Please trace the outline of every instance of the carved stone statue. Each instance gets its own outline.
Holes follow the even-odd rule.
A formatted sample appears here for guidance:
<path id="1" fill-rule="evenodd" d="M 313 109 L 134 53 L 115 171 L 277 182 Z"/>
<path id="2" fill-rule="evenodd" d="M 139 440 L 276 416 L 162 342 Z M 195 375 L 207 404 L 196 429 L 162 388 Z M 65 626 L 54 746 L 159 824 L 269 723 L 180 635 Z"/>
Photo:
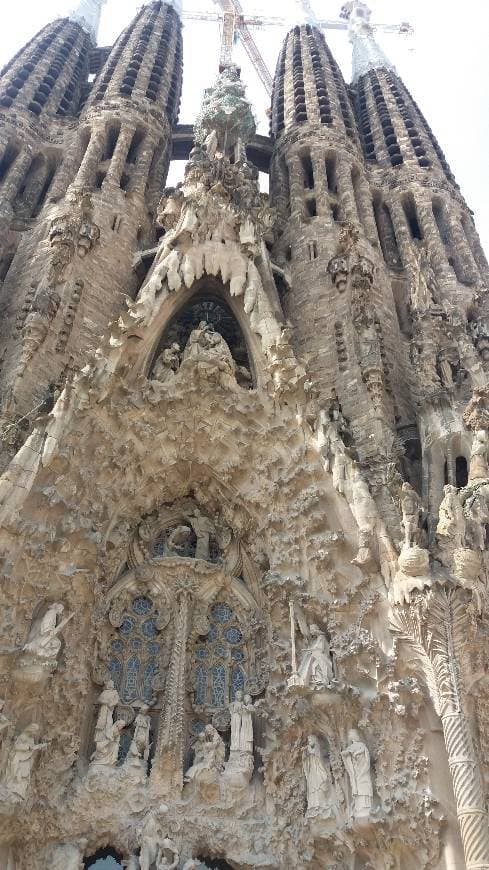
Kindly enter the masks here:
<path id="1" fill-rule="evenodd" d="M 162 383 L 167 381 L 171 377 L 178 371 L 180 363 L 180 347 L 178 343 L 173 343 L 170 348 L 166 348 L 159 356 L 153 368 L 151 379 Z"/>
<path id="2" fill-rule="evenodd" d="M 312 639 L 310 647 L 306 648 L 303 652 L 303 657 L 298 670 L 299 677 L 303 686 L 322 687 L 329 685 L 334 678 L 330 649 L 328 641 L 324 633 L 314 623 L 309 630 Z"/>
<path id="3" fill-rule="evenodd" d="M 188 517 L 197 538 L 195 557 L 199 559 L 209 560 L 210 554 L 209 545 L 210 547 L 210 535 L 216 533 L 215 525 L 213 521 L 204 515 L 197 509 L 193 516 Z"/>
<path id="4" fill-rule="evenodd" d="M 403 482 L 401 491 L 402 526 L 404 531 L 404 541 L 403 546 L 407 548 L 413 547 L 417 543 L 419 531 L 420 522 L 422 515 L 422 503 L 420 498 L 414 489 L 408 482 Z"/>
<path id="5" fill-rule="evenodd" d="M 50 866 L 51 870 L 83 870 L 84 865 L 83 852 L 87 842 L 85 839 L 77 843 L 63 844 L 56 847 L 52 856 Z"/>
<path id="6" fill-rule="evenodd" d="M 102 732 L 96 732 L 95 738 L 96 746 L 91 758 L 92 765 L 97 765 L 111 767 L 115 767 L 118 758 L 120 735 L 127 723 L 122 719 L 118 719 L 111 724 Z"/>
<path id="7" fill-rule="evenodd" d="M 48 743 L 36 743 L 35 738 L 39 731 L 39 727 L 35 722 L 25 728 L 16 738 L 10 751 L 4 782 L 6 789 L 20 799 L 26 799 L 36 752 L 47 747 Z"/>
<path id="8" fill-rule="evenodd" d="M 179 862 L 179 852 L 171 839 L 166 836 L 161 843 L 158 850 L 158 855 L 156 865 L 157 870 L 175 870 Z"/>
<path id="9" fill-rule="evenodd" d="M 142 760 L 145 764 L 148 761 L 150 748 L 150 732 L 151 720 L 148 714 L 149 706 L 143 705 L 140 710 L 135 719 L 134 732 L 128 754 L 128 759 L 129 763 L 132 761 L 138 762 Z"/>
<path id="10" fill-rule="evenodd" d="M 193 763 L 185 775 L 185 782 L 197 781 L 202 778 L 206 778 L 209 772 L 216 774 L 223 770 L 225 754 L 225 749 L 224 742 L 215 728 L 209 723 L 198 736 L 194 748 L 194 758 Z"/>
<path id="11" fill-rule="evenodd" d="M 180 524 L 171 530 L 168 535 L 166 545 L 166 552 L 168 556 L 177 556 L 184 557 L 195 556 L 195 542 L 194 533 L 190 525 Z"/>
<path id="12" fill-rule="evenodd" d="M 474 432 L 470 460 L 469 483 L 470 484 L 480 480 L 485 480 L 489 479 L 489 472 L 487 456 L 488 454 L 488 435 L 485 430 L 479 429 Z"/>
<path id="13" fill-rule="evenodd" d="M 112 736 L 113 714 L 116 707 L 120 702 L 119 694 L 115 688 L 113 680 L 110 679 L 106 681 L 105 688 L 99 696 L 97 702 L 100 706 L 95 729 L 95 741 L 104 736 L 110 740 Z"/>
<path id="14" fill-rule="evenodd" d="M 362 474 L 359 466 L 355 463 L 352 467 L 350 476 L 352 510 L 359 529 L 359 550 L 353 562 L 359 565 L 366 565 L 373 560 L 371 545 L 377 520 L 377 509 L 368 485 Z"/>
<path id="15" fill-rule="evenodd" d="M 139 860 L 140 870 L 150 870 L 158 858 L 159 848 L 159 843 L 162 838 L 161 828 L 154 812 L 149 812 L 143 822 L 139 830 L 138 835 L 140 846 L 140 856 Z"/>
<path id="16" fill-rule="evenodd" d="M 302 758 L 303 770 L 307 787 L 307 806 L 306 819 L 315 817 L 330 818 L 334 817 L 334 809 L 335 801 L 333 784 L 330 768 L 323 762 L 318 738 L 311 734 L 307 739 L 307 743 L 303 750 Z"/>
<path id="17" fill-rule="evenodd" d="M 48 608 L 40 620 L 36 620 L 32 626 L 28 640 L 24 647 L 24 651 L 44 659 L 56 659 L 61 647 L 61 641 L 58 636 L 62 629 L 73 616 L 73 614 L 58 623 L 58 617 L 60 618 L 64 611 L 64 605 L 61 603 L 53 603 Z"/>
<path id="18" fill-rule="evenodd" d="M 372 805 L 373 791 L 371 772 L 370 757 L 367 746 L 363 743 L 357 729 L 351 729 L 348 735 L 349 746 L 341 753 L 349 777 L 352 797 L 351 815 L 355 818 L 364 818 L 369 816 Z"/>
<path id="19" fill-rule="evenodd" d="M 231 716 L 231 737 L 230 752 L 236 751 L 253 754 L 253 706 L 250 695 L 246 695 L 240 690 L 236 690 L 235 701 L 230 703 L 229 708 Z"/>
<path id="20" fill-rule="evenodd" d="M 183 353 L 182 366 L 186 366 L 190 363 L 197 364 L 199 372 L 212 380 L 216 379 L 223 386 L 231 386 L 236 383 L 235 373 L 236 369 L 235 363 L 228 345 L 220 333 L 214 330 L 212 326 L 202 320 L 197 328 L 192 331 Z"/>
<path id="21" fill-rule="evenodd" d="M 448 543 L 455 548 L 464 547 L 465 529 L 465 521 L 462 504 L 456 487 L 448 483 L 444 488 L 444 498 L 439 509 L 439 519 L 437 527 L 437 536 L 441 539 L 441 543 Z"/>

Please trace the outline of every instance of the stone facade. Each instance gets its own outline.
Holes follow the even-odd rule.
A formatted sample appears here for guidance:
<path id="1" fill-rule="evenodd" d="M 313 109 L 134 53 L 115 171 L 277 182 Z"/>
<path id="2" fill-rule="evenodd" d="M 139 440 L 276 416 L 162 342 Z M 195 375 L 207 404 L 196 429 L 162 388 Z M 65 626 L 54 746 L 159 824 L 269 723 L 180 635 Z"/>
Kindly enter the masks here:
<path id="1" fill-rule="evenodd" d="M 6 870 L 79 870 L 114 865 L 134 870 L 221 868 L 279 870 L 481 870 L 489 868 L 488 786 L 489 779 L 487 530 L 489 526 L 488 268 L 471 216 L 433 134 L 393 67 L 376 45 L 363 2 L 345 4 L 354 52 L 354 84 L 347 86 L 321 32 L 307 25 L 288 33 L 277 66 L 273 96 L 270 198 L 259 191 L 257 170 L 246 157 L 255 124 L 237 68 L 229 66 L 206 93 L 182 184 L 164 188 L 183 75 L 180 21 L 175 7 L 157 2 L 144 6 L 109 51 L 92 46 L 101 3 L 85 0 L 75 14 L 43 29 L 6 67 L 0 79 L 0 210 L 2 250 L 0 552 L 1 556 L 0 867 Z"/>

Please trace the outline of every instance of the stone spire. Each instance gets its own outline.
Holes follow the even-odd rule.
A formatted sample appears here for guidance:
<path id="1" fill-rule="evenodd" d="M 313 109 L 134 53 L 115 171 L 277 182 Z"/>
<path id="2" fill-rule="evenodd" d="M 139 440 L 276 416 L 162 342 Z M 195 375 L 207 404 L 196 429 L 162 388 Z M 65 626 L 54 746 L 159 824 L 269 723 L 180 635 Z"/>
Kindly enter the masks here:
<path id="1" fill-rule="evenodd" d="M 342 7 L 341 17 L 348 19 L 349 25 L 349 35 L 353 48 L 352 71 L 352 83 L 355 84 L 359 78 L 371 70 L 380 69 L 385 69 L 396 72 L 395 68 L 378 44 L 375 38 L 372 26 L 370 22 L 371 10 L 362 0 L 351 0 Z"/>
<path id="2" fill-rule="evenodd" d="M 97 42 L 98 31 L 102 7 L 106 2 L 106 0 L 79 0 L 77 7 L 67 16 L 72 20 L 78 22 L 90 36 L 95 45 Z"/>

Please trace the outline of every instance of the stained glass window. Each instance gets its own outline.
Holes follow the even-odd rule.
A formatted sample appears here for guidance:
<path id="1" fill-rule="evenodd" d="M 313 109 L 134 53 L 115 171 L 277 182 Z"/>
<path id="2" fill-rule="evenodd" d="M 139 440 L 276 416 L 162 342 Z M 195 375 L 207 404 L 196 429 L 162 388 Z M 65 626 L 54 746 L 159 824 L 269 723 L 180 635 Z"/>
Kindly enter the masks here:
<path id="1" fill-rule="evenodd" d="M 153 684 L 158 672 L 158 665 L 161 646 L 158 642 L 158 618 L 153 601 L 148 596 L 136 596 L 124 614 L 116 636 L 110 643 L 111 657 L 108 665 L 108 669 L 123 703 L 131 703 L 138 700 L 151 701 L 154 693 Z"/>
<path id="2" fill-rule="evenodd" d="M 195 663 L 194 677 L 195 695 L 195 703 L 200 706 L 220 708 L 225 706 L 234 699 L 237 689 L 244 689 L 246 681 L 246 665 L 247 655 L 244 637 L 232 608 L 227 602 L 216 602 L 209 610 L 210 627 L 205 639 L 201 638 L 194 651 Z"/>

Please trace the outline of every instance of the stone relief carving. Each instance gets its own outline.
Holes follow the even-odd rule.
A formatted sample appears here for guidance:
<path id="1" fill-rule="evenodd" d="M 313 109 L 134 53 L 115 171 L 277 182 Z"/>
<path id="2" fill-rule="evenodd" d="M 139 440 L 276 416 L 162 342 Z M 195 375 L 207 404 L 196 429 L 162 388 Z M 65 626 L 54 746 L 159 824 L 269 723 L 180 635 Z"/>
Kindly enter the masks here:
<path id="1" fill-rule="evenodd" d="M 311 819 L 318 817 L 326 819 L 335 818 L 335 795 L 331 772 L 327 763 L 322 758 L 320 745 L 317 736 L 309 735 L 303 751 L 303 769 L 307 787 L 307 805 L 306 818 Z"/>
<path id="2" fill-rule="evenodd" d="M 351 814 L 354 819 L 361 819 L 369 816 L 372 808 L 373 790 L 369 751 L 356 729 L 352 729 L 348 736 L 349 744 L 341 753 L 348 774 L 352 799 Z"/>
<path id="3" fill-rule="evenodd" d="M 46 748 L 49 744 L 45 742 L 36 743 L 36 737 L 40 729 L 36 723 L 31 723 L 15 738 L 9 752 L 7 766 L 3 782 L 9 796 L 14 800 L 25 800 L 29 789 L 32 771 L 36 760 L 36 753 Z"/>

